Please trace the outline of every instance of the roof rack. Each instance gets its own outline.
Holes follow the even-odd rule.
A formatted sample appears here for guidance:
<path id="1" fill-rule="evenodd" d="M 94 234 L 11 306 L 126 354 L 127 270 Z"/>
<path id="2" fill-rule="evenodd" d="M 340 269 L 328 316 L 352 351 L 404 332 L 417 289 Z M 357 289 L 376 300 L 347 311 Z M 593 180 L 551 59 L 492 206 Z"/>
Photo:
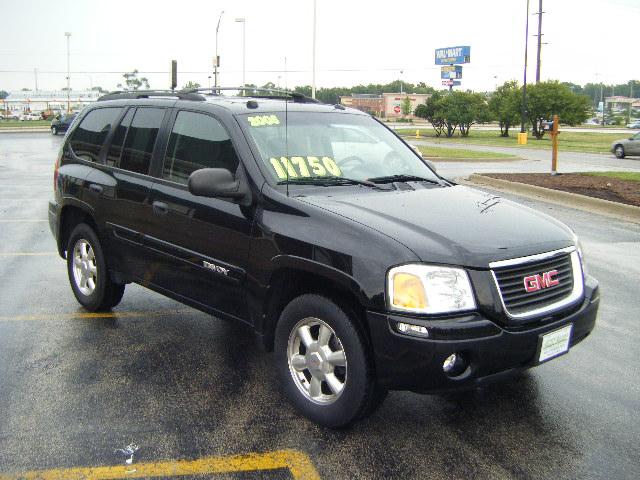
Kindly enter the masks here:
<path id="1" fill-rule="evenodd" d="M 317 100 L 299 93 L 286 90 L 252 87 L 212 87 L 210 88 L 201 88 L 186 90 L 184 90 L 180 93 L 187 94 L 196 94 L 201 92 L 205 92 L 215 96 L 220 96 L 222 91 L 239 91 L 262 92 L 268 93 L 270 95 L 257 95 L 251 94 L 247 95 L 243 95 L 244 97 L 274 99 L 280 99 L 288 97 L 296 103 L 321 103 Z"/>
<path id="2" fill-rule="evenodd" d="M 101 101 L 123 99 L 137 99 L 155 97 L 176 97 L 182 100 L 202 101 L 206 100 L 203 96 L 191 91 L 155 90 L 135 90 L 131 91 L 117 91 L 111 92 L 98 98 L 97 101 Z"/>

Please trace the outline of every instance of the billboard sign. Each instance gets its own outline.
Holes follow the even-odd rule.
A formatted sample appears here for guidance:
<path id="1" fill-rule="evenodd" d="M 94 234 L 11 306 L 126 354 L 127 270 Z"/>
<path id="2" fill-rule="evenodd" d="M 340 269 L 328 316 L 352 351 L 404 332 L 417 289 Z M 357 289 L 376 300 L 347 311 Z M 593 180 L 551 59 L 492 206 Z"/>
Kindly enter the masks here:
<path id="1" fill-rule="evenodd" d="M 458 80 L 442 80 L 442 85 L 451 87 L 454 86 L 460 86 L 461 84 L 462 83 Z"/>
<path id="2" fill-rule="evenodd" d="M 462 79 L 462 65 L 447 65 L 441 67 L 441 79 Z"/>
<path id="3" fill-rule="evenodd" d="M 470 46 L 458 46 L 454 47 L 450 47 L 437 49 L 435 51 L 435 65 L 448 65 L 468 63 L 470 62 Z"/>

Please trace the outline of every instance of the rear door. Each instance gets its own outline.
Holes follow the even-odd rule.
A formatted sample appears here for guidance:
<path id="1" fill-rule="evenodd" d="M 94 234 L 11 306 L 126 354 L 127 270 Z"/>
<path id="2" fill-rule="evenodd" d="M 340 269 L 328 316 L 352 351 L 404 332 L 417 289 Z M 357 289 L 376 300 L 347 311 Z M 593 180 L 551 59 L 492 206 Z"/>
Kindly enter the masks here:
<path id="1" fill-rule="evenodd" d="M 119 270 L 144 283 L 146 279 L 145 275 L 154 259 L 142 247 L 142 235 L 149 227 L 152 214 L 150 199 L 150 190 L 153 183 L 149 173 L 152 158 L 164 117 L 171 109 L 159 107 L 137 106 L 128 108 L 112 135 L 104 162 L 99 169 L 94 170 L 87 179 L 89 186 L 101 200 L 97 204 L 99 216 L 104 223 L 109 257 Z"/>
<path id="2" fill-rule="evenodd" d="M 247 318 L 247 310 L 243 289 L 252 221 L 250 208 L 243 207 L 229 199 L 196 197 L 187 190 L 187 179 L 192 172 L 201 168 L 226 168 L 236 174 L 241 165 L 232 141 L 223 123 L 213 115 L 193 111 L 176 109 L 172 118 L 170 132 L 160 174 L 151 191 L 151 202 L 154 209 L 153 222 L 144 242 L 159 253 L 159 265 L 153 275 L 153 282 L 164 289 L 221 314 L 238 318 Z"/>

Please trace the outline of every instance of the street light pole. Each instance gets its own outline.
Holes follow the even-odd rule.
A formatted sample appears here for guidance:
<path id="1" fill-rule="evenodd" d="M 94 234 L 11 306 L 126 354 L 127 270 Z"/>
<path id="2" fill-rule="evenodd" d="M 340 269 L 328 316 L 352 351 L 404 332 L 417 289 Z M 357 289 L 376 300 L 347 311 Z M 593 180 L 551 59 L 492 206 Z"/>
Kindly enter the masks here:
<path id="1" fill-rule="evenodd" d="M 70 113 L 70 40 L 71 32 L 64 32 L 67 40 L 67 113 Z"/>
<path id="2" fill-rule="evenodd" d="M 246 19 L 243 17 L 237 18 L 234 20 L 239 23 L 242 23 L 243 33 L 242 47 L 243 51 L 243 63 L 242 84 L 243 88 L 246 84 L 246 77 L 245 79 L 246 71 Z"/>
<path id="3" fill-rule="evenodd" d="M 520 133 L 526 133 L 525 126 L 526 117 L 527 101 L 526 93 L 527 81 L 527 67 L 528 63 L 527 56 L 528 51 L 529 11 L 529 5 L 531 1 L 527 0 L 526 5 L 526 16 L 525 39 L 524 69 L 523 88 L 523 98 L 521 112 L 521 128 Z"/>
<path id="4" fill-rule="evenodd" d="M 214 64 L 214 87 L 218 87 L 218 69 L 219 65 L 218 46 L 218 34 L 221 20 L 223 13 L 224 15 L 224 10 L 220 13 L 216 29 L 216 40 Z"/>
<path id="5" fill-rule="evenodd" d="M 312 98 L 316 99 L 316 0 L 313 0 L 313 42 L 312 65 Z"/>

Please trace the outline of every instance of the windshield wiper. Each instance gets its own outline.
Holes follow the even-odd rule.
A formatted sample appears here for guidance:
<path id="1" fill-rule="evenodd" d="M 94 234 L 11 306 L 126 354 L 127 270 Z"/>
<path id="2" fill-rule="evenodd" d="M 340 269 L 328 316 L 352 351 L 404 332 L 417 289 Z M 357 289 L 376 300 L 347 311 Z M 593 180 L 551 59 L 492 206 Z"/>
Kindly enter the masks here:
<path id="1" fill-rule="evenodd" d="M 370 182 L 376 184 L 388 183 L 397 182 L 407 182 L 411 181 L 422 182 L 426 182 L 438 185 L 442 185 L 439 181 L 425 178 L 413 175 L 403 174 L 375 177 L 367 179 Z"/>
<path id="2" fill-rule="evenodd" d="M 290 178 L 287 180 L 278 181 L 278 185 L 290 184 L 309 185 L 327 186 L 342 185 L 361 185 L 380 189 L 380 187 L 373 182 L 366 180 L 360 180 L 335 176 L 325 176 L 323 177 L 304 177 Z"/>

